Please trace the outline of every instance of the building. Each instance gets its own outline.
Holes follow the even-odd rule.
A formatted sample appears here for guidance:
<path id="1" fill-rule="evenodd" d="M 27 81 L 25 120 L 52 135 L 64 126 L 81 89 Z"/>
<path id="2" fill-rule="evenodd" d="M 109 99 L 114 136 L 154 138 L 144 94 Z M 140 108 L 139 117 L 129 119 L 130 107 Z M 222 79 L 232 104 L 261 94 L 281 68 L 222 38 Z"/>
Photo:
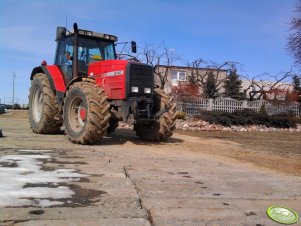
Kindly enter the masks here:
<path id="1" fill-rule="evenodd" d="M 175 92 L 180 89 L 184 89 L 185 90 L 190 88 L 193 83 L 193 78 L 198 77 L 203 82 L 207 81 L 209 72 L 213 72 L 212 73 L 217 82 L 219 90 L 219 94 L 223 92 L 223 83 L 227 76 L 229 70 L 220 69 L 220 70 L 213 68 L 195 68 L 191 67 L 177 66 L 157 65 L 155 68 L 155 73 L 159 76 L 155 76 L 155 84 L 161 86 L 162 81 L 162 77 L 165 83 L 163 88 L 168 92 Z M 203 92 L 201 86 L 194 85 L 197 86 L 197 95 L 201 95 Z"/>
<path id="2" fill-rule="evenodd" d="M 162 79 L 164 83 L 164 87 L 165 91 L 169 93 L 186 92 L 187 94 L 194 95 L 202 96 L 203 91 L 200 83 L 193 86 L 192 78 L 196 76 L 204 82 L 207 81 L 209 72 L 212 72 L 217 82 L 218 86 L 219 94 L 224 93 L 224 87 L 223 89 L 224 82 L 230 70 L 222 69 L 219 70 L 215 68 L 197 68 L 180 66 L 155 65 L 155 73 L 159 76 L 155 76 L 155 84 L 161 87 Z M 262 90 L 264 93 L 261 98 L 265 98 L 271 100 L 277 99 L 278 100 L 285 100 L 287 92 L 292 92 L 293 88 L 291 84 L 283 82 L 279 82 L 276 86 L 271 89 L 275 82 L 269 81 L 254 81 L 242 80 L 241 86 L 242 86 L 241 92 L 246 94 L 247 100 L 250 96 L 250 92 L 255 92 L 254 99 L 258 98 L 261 92 L 258 91 Z M 258 83 L 258 86 L 254 85 Z"/>

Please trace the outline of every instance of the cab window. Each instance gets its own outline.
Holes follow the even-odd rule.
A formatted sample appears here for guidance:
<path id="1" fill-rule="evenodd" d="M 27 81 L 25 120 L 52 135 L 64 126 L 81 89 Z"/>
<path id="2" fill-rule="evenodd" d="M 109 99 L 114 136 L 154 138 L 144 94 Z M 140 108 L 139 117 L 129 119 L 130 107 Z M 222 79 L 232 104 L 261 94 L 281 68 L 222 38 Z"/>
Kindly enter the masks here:
<path id="1" fill-rule="evenodd" d="M 110 43 L 104 46 L 104 59 L 106 60 L 110 60 L 115 59 L 114 49 L 114 45 L 111 43 Z"/>
<path id="2" fill-rule="evenodd" d="M 66 55 L 67 51 L 70 55 L 71 56 L 73 56 L 73 42 L 72 38 L 67 38 L 64 40 L 59 42 L 58 44 L 56 57 L 55 62 L 55 64 L 60 65 L 66 65 L 64 64 L 69 63 L 71 62 L 67 62 Z"/>

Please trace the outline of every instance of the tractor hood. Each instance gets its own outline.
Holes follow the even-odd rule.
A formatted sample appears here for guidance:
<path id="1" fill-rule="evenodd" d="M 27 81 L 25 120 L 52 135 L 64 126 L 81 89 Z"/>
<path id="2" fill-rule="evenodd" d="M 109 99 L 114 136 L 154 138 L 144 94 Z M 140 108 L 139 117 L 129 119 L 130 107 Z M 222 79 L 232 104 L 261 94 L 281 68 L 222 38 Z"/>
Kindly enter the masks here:
<path id="1" fill-rule="evenodd" d="M 149 65 L 132 61 L 122 60 L 106 60 L 95 62 L 90 64 L 88 70 L 88 77 L 94 78 L 97 85 L 101 87 L 105 92 L 109 99 L 120 100 L 124 100 L 130 97 L 139 96 L 143 96 L 147 97 L 151 96 L 153 90 L 154 84 L 154 78 L 153 67 Z"/>
<path id="2" fill-rule="evenodd" d="M 104 60 L 106 61 L 101 61 L 92 63 L 89 65 L 88 72 L 88 76 L 91 77 L 99 77 L 108 76 L 121 75 L 125 74 L 126 66 L 128 63 L 128 61 L 124 60 Z"/>

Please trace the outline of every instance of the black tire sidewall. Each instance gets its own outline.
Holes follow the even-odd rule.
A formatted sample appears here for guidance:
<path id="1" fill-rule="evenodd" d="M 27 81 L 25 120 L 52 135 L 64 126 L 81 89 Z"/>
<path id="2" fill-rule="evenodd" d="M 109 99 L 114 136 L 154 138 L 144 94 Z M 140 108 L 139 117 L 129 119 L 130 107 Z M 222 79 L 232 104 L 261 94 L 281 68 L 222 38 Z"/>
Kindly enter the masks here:
<path id="1" fill-rule="evenodd" d="M 34 78 L 32 82 L 29 98 L 29 115 L 31 126 L 32 128 L 36 130 L 40 130 L 41 123 L 44 119 L 44 113 L 43 115 L 44 107 L 44 103 L 42 106 L 42 112 L 41 117 L 39 121 L 40 122 L 36 122 L 34 119 L 33 112 L 33 104 L 34 100 L 33 99 L 34 95 L 37 91 L 38 88 L 41 92 L 43 97 L 43 104 L 44 102 L 44 93 L 43 86 L 38 78 Z"/>

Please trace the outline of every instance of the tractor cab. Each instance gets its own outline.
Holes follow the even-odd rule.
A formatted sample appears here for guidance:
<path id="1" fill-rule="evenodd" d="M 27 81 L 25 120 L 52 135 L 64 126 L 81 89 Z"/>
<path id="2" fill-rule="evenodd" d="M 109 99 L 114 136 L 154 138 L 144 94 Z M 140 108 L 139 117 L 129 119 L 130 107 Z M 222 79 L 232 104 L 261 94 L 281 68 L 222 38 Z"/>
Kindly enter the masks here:
<path id="1" fill-rule="evenodd" d="M 88 70 L 89 65 L 95 62 L 106 60 L 112 60 L 116 59 L 115 43 L 118 39 L 116 36 L 105 34 L 84 30 L 78 30 L 78 36 L 76 41 L 75 33 L 67 31 L 65 27 L 58 27 L 56 39 L 57 43 L 57 47 L 55 59 L 55 65 L 57 65 L 63 74 L 65 79 L 65 84 L 67 84 L 71 81 L 73 77 L 76 77 L 73 72 L 73 66 L 77 63 L 78 76 L 87 76 Z"/>

